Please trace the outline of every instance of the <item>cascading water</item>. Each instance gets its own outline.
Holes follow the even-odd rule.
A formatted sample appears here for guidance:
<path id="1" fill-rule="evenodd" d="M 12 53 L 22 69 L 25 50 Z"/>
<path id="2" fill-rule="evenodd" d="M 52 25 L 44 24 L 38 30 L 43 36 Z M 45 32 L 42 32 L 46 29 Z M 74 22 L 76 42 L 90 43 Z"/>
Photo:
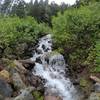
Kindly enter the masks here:
<path id="1" fill-rule="evenodd" d="M 51 35 L 46 35 L 48 36 L 45 36 L 39 40 L 38 46 L 34 52 L 33 57 L 32 56 L 31 60 L 36 62 L 35 65 L 34 69 L 33 70 L 33 74 L 39 76 L 44 79 L 45 79 L 44 87 L 46 88 L 46 94 L 55 95 L 55 96 L 59 96 L 64 100 L 78 100 L 77 96 L 76 95 L 76 91 L 69 78 L 66 78 L 65 75 L 66 65 L 64 59 L 62 55 L 56 52 L 52 52 L 52 42 Z"/>

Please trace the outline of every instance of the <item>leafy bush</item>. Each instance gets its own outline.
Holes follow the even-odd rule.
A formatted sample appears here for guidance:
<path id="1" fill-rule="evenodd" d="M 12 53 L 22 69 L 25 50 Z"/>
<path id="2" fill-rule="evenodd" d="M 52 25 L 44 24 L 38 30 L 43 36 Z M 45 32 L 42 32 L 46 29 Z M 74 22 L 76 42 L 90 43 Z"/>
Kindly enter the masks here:
<path id="1" fill-rule="evenodd" d="M 28 17 L 20 19 L 21 18 L 15 17 L 6 17 L 2 18 L 1 16 L 0 21 L 0 49 L 3 54 L 5 50 L 9 52 L 10 52 L 10 54 L 18 55 L 16 54 L 19 52 L 15 49 L 17 48 L 19 44 L 25 43 L 27 44 L 32 43 L 33 45 L 34 47 L 34 45 L 40 37 L 46 34 L 51 31 L 49 27 L 44 24 L 39 24 L 33 19 L 35 18 Z M 2 53 L 1 55 L 3 55 Z"/>
<path id="2" fill-rule="evenodd" d="M 78 8 L 72 8 L 65 11 L 63 15 L 59 13 L 58 16 L 59 17 L 53 17 L 52 24 L 53 22 L 53 29 L 54 33 L 53 35 L 54 39 L 55 43 L 54 41 L 56 47 L 55 48 L 59 50 L 60 48 L 64 49 L 60 51 L 66 55 L 64 56 L 68 58 L 68 63 L 72 68 L 73 70 L 77 70 L 81 68 L 81 69 L 85 67 L 86 66 L 94 66 L 93 63 L 94 57 L 95 57 L 91 51 L 93 51 L 95 43 L 96 38 L 98 37 L 98 33 L 100 32 L 100 11 L 99 13 L 100 4 L 96 3 L 91 5 Z M 91 60 L 87 60 L 90 59 L 91 57 Z M 88 64 L 85 63 L 88 62 Z"/>
<path id="3" fill-rule="evenodd" d="M 100 72 L 100 40 L 97 40 L 96 43 L 95 47 L 96 53 L 96 60 L 95 58 L 96 67 L 94 69 L 95 72 Z"/>
<path id="4" fill-rule="evenodd" d="M 43 96 L 40 92 L 36 91 L 34 93 L 33 91 L 33 96 L 34 96 L 36 100 L 43 100 Z"/>

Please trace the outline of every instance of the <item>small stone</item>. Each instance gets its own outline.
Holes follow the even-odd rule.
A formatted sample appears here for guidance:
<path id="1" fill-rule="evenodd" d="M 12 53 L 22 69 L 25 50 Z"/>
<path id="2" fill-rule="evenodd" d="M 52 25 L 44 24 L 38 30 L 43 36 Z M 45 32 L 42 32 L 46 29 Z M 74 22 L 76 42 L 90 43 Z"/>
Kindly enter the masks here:
<path id="1" fill-rule="evenodd" d="M 51 49 L 48 48 L 44 50 L 46 51 L 44 52 L 47 52 Z"/>
<path id="2" fill-rule="evenodd" d="M 38 57 L 37 59 L 36 57 L 36 62 L 42 64 L 42 62 L 40 57 Z"/>
<path id="3" fill-rule="evenodd" d="M 39 54 L 42 54 L 42 50 L 37 48 L 36 52 Z"/>

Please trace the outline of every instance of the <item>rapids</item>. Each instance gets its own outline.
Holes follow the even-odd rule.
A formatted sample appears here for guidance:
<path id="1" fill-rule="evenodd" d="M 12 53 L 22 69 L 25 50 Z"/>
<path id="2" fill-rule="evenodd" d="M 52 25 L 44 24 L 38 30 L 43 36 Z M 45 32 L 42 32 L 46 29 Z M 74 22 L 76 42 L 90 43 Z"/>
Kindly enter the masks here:
<path id="1" fill-rule="evenodd" d="M 64 58 L 61 54 L 52 51 L 52 40 L 51 35 L 47 35 L 43 37 L 39 40 L 39 41 L 38 45 L 35 51 L 34 50 L 33 58 L 32 56 L 31 60 L 36 62 L 35 65 L 34 69 L 33 70 L 33 74 L 42 78 L 46 81 L 44 83 L 45 91 L 45 95 L 48 94 L 56 96 L 60 96 L 63 100 L 78 100 L 77 92 L 69 78 L 67 77 L 66 76 L 65 70 L 67 70 Z"/>

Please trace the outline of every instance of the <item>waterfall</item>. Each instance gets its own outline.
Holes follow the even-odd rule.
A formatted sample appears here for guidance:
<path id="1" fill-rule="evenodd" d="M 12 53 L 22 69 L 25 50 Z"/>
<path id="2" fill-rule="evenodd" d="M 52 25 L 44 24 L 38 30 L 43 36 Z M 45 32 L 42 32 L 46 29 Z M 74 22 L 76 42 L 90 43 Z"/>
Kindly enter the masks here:
<path id="1" fill-rule="evenodd" d="M 36 62 L 35 65 L 35 66 L 33 70 L 33 74 L 42 78 L 45 80 L 44 86 L 45 88 L 45 92 L 46 90 L 45 94 L 51 94 L 49 95 L 59 96 L 64 100 L 78 100 L 77 96 L 76 95 L 76 90 L 68 77 L 64 77 L 66 76 L 65 69 L 66 71 L 66 66 L 64 58 L 61 54 L 52 51 L 52 40 L 51 35 L 47 35 L 43 37 L 39 40 L 39 41 L 38 45 L 35 51 L 34 50 L 33 58 L 32 56 L 31 60 Z"/>

